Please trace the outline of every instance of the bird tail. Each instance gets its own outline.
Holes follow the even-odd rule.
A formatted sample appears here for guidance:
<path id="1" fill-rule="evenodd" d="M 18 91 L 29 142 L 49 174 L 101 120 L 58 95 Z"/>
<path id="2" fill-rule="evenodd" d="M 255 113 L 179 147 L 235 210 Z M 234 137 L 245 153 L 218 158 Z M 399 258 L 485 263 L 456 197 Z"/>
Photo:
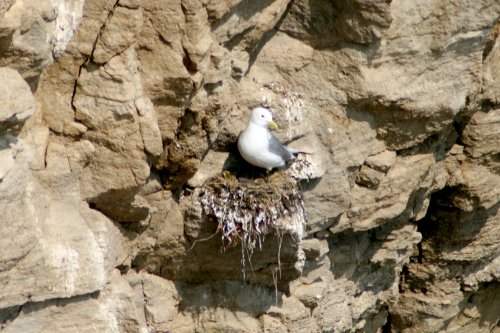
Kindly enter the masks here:
<path id="1" fill-rule="evenodd" d="M 285 148 L 290 152 L 290 153 L 296 157 L 297 157 L 297 155 L 301 154 L 308 155 L 312 155 L 312 153 L 307 152 L 303 151 L 299 151 L 295 149 L 288 147 Z"/>
<path id="2" fill-rule="evenodd" d="M 290 153 L 294 155 L 294 157 L 297 157 L 297 155 L 302 154 L 308 155 L 312 155 L 312 153 L 301 151 L 299 151 L 290 147 L 286 146 L 287 145 L 292 142 L 302 138 L 305 137 L 305 134 L 303 134 L 294 137 L 284 143 L 285 147 Z"/>
<path id="3" fill-rule="evenodd" d="M 298 135 L 293 137 L 288 140 L 283 142 L 284 145 L 286 146 L 291 143 L 306 136 L 305 134 L 300 134 L 302 135 Z"/>

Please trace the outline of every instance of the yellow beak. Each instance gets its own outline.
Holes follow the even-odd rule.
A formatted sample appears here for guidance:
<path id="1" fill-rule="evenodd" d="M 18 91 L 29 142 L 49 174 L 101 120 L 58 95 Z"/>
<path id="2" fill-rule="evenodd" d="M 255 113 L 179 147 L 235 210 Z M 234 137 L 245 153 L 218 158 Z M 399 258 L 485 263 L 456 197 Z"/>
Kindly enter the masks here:
<path id="1" fill-rule="evenodd" d="M 273 121 L 269 121 L 268 124 L 268 126 L 271 130 L 275 130 L 279 128 L 278 127 L 277 123 Z"/>

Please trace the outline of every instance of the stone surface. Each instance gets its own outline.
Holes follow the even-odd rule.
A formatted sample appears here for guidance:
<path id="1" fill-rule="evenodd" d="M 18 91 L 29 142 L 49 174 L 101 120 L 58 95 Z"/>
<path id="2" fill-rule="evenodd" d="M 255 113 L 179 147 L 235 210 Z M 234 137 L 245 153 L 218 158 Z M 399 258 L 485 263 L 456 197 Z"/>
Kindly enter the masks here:
<path id="1" fill-rule="evenodd" d="M 5 324 L 1 332 L 63 332 L 93 332 L 97 331 L 109 333 L 128 332 L 148 332 L 144 318 L 144 313 L 135 305 L 135 295 L 130 285 L 121 277 L 119 272 L 114 271 L 110 279 L 110 283 L 98 294 L 83 295 L 67 299 L 55 299 L 37 303 L 28 303 L 23 306 L 14 321 Z"/>
<path id="2" fill-rule="evenodd" d="M 225 152 L 221 152 L 209 151 L 204 158 L 202 163 L 197 171 L 188 181 L 188 185 L 195 187 L 203 186 L 201 185 L 210 178 L 215 176 L 224 170 L 224 165 L 226 161 L 229 156 L 229 154 Z"/>
<path id="3" fill-rule="evenodd" d="M 2 196 L 1 205 L 5 213 L 2 217 L 2 228 L 9 237 L 4 237 L 0 243 L 2 249 L 0 280 L 3 280 L 0 302 L 2 308 L 15 305 L 21 305 L 28 301 L 40 302 L 47 299 L 76 296 L 100 290 L 105 286 L 109 272 L 124 258 L 124 245 L 122 237 L 116 226 L 108 219 L 98 212 L 89 209 L 87 204 L 81 202 L 79 189 L 69 173 L 69 165 L 55 158 L 64 146 L 52 143 L 48 148 L 47 165 L 50 170 L 33 173 L 29 171 L 29 154 L 33 152 L 27 145 L 16 160 L 16 167 L 0 184 Z M 15 281 L 30 281 L 26 285 Z"/>
<path id="4" fill-rule="evenodd" d="M 63 0 L 53 1 L 45 0 L 35 3 L 20 1 L 2 1 L 2 6 L 0 12 L 0 66 L 8 66 L 17 70 L 28 82 L 33 89 L 37 84 L 38 78 L 44 69 L 63 53 L 74 32 L 81 20 L 84 0 Z"/>
<path id="5" fill-rule="evenodd" d="M 485 112 L 477 112 L 472 116 L 463 133 L 463 141 L 466 147 L 465 152 L 472 157 L 478 159 L 490 160 L 492 155 L 493 156 L 500 153 L 500 149 L 498 143 L 500 143 L 500 135 L 498 128 L 500 125 L 500 109 L 492 109 Z M 496 163 L 493 161 L 489 161 L 489 165 L 493 167 Z"/>
<path id="6" fill-rule="evenodd" d="M 3 84 L 3 87 L 0 93 L 0 102 L 2 106 L 0 113 L 0 130 L 4 130 L 18 125 L 22 125 L 26 119 L 34 113 L 37 107 L 36 102 L 27 84 L 22 78 L 18 72 L 8 67 L 2 67 L 0 70 L 0 80 Z"/>
<path id="7" fill-rule="evenodd" d="M 365 186 L 371 188 L 377 188 L 380 183 L 385 175 L 384 173 L 371 168 L 367 166 L 363 165 L 360 170 L 358 175 L 356 177 L 356 182 L 358 185 Z"/>
<path id="8" fill-rule="evenodd" d="M 15 165 L 15 160 L 18 152 L 22 147 L 21 143 L 14 137 L 10 135 L 6 135 L 1 137 L 0 138 L 0 180 L 3 180 Z"/>
<path id="9" fill-rule="evenodd" d="M 39 2 L 0 0 L 0 105 L 0 317 L 0 331 L 11 332 L 426 332 L 498 332 L 500 264 L 500 181 L 499 151 L 500 3 L 494 0 L 465 1 L 279 0 L 247 1 L 197 0 L 44 0 Z M 305 153 L 289 170 L 298 180 L 308 220 L 302 239 L 274 230 L 254 250 L 223 242 L 216 223 L 204 215 L 198 199 L 200 185 L 225 170 L 242 182 L 266 175 L 242 161 L 235 144 L 252 108 L 258 105 L 270 107 L 280 128 L 274 133 L 282 142 Z"/>
<path id="10" fill-rule="evenodd" d="M 81 199 L 78 183 L 72 172 L 64 143 L 55 139 L 49 140 L 49 132 L 43 122 L 41 113 L 27 84 L 15 70 L 3 68 L 3 75 L 8 87 L 4 92 L 6 110 L 9 114 L 4 121 L 7 131 L 18 136 L 3 133 L 0 137 L 2 177 L 0 184 L 2 194 L 0 204 L 5 212 L 0 220 L 6 236 L 0 243 L 3 255 L 0 261 L 0 278 L 3 282 L 0 303 L 2 308 L 20 306 L 27 302 L 42 302 L 46 300 L 82 295 L 101 290 L 106 285 L 108 276 L 113 269 L 125 257 L 123 237 L 114 223 L 100 213 L 90 209 Z M 33 114 L 32 119 L 25 120 Z"/>
<path id="11" fill-rule="evenodd" d="M 374 155 L 370 156 L 366 159 L 365 164 L 369 167 L 381 172 L 387 172 L 394 163 L 395 160 L 397 155 L 396 152 L 387 150 L 381 153 Z"/>

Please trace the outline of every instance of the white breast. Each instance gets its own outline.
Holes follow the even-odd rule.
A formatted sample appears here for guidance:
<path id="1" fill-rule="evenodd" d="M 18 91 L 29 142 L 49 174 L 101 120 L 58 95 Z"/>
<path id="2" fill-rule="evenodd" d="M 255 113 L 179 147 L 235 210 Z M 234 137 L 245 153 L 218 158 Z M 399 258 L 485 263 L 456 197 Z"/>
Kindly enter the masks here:
<path id="1" fill-rule="evenodd" d="M 241 133 L 238 142 L 238 149 L 243 158 L 249 163 L 256 166 L 270 170 L 274 168 L 284 166 L 285 162 L 279 155 L 273 153 L 268 150 L 270 135 L 267 129 L 259 126 L 248 126 L 246 130 Z"/>

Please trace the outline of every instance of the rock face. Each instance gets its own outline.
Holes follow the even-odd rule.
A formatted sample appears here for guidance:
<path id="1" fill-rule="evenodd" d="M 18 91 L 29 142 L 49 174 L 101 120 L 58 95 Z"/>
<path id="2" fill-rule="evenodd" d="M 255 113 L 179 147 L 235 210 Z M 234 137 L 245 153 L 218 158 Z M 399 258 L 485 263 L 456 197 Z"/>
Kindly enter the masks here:
<path id="1" fill-rule="evenodd" d="M 500 3 L 495 0 L 366 1 L 288 0 L 249 1 L 193 0 L 62 0 L 42 1 L 0 0 L 0 230 L 0 332 L 495 332 L 499 331 L 500 247 Z M 205 216 L 197 194 L 206 180 L 225 171 L 242 179 L 260 175 L 240 158 L 235 145 L 239 133 L 245 126 L 252 106 L 270 106 L 280 127 L 275 135 L 295 149 L 305 152 L 306 169 L 290 166 L 298 177 L 307 220 L 301 239 L 273 230 L 249 257 L 244 248 L 223 241 L 215 223 Z"/>

